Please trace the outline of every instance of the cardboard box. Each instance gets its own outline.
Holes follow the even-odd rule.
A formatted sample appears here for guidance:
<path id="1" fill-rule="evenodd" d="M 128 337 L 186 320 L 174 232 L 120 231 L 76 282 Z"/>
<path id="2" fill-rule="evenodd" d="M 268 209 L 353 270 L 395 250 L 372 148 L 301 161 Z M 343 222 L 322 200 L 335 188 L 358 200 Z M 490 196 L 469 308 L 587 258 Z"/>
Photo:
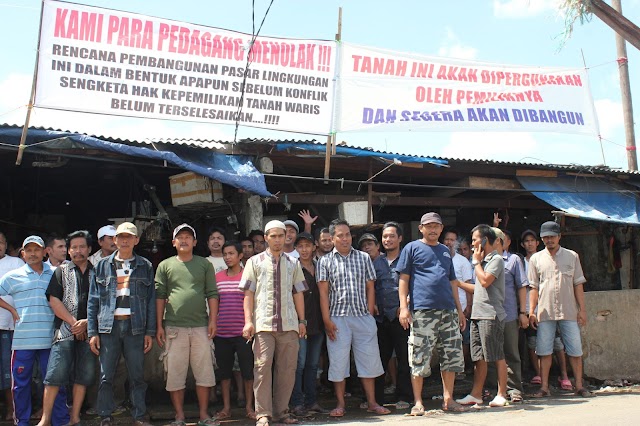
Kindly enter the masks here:
<path id="1" fill-rule="evenodd" d="M 190 172 L 186 172 L 178 175 L 170 176 L 170 186 L 172 199 L 172 203 L 174 207 L 199 203 L 213 203 L 223 198 L 223 191 L 222 184 L 209 178 Z"/>

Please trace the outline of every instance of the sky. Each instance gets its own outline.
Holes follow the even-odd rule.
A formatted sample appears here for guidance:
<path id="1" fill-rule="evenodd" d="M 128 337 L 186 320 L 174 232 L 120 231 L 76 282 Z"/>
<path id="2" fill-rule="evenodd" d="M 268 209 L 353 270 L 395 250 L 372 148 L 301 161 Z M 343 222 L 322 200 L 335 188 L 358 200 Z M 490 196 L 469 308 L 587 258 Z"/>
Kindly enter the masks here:
<path id="1" fill-rule="evenodd" d="M 576 68 L 587 66 L 592 94 L 598 117 L 601 137 L 549 133 L 397 132 L 345 132 L 335 135 L 338 142 L 385 151 L 443 157 L 552 164 L 599 165 L 628 169 L 614 32 L 595 16 L 588 23 L 575 25 L 572 37 L 564 39 L 565 19 L 559 6 L 560 0 L 487 0 L 409 1 L 393 2 L 377 0 L 274 0 L 260 33 L 265 36 L 333 40 L 337 29 L 338 8 L 343 7 L 342 41 L 405 52 L 502 64 Z M 3 18 L 0 34 L 2 58 L 0 69 L 0 123 L 24 124 L 36 56 L 41 1 L 37 0 L 0 0 L 0 14 Z M 152 138 L 192 138 L 233 141 L 234 126 L 117 117 L 57 111 L 35 108 L 29 125 L 137 140 Z M 217 0 L 85 0 L 78 3 L 115 9 L 248 33 L 252 32 L 252 2 L 248 0 L 221 1 Z M 239 126 L 238 138 L 263 138 L 326 141 L 326 137 L 275 131 Z M 640 53 L 627 43 L 632 95 L 637 103 L 640 99 Z M 625 0 L 623 4 L 623 15 L 640 25 L 640 0 Z M 264 15 L 270 0 L 255 0 L 257 25 Z M 639 105 L 633 113 L 636 121 L 640 115 Z"/>

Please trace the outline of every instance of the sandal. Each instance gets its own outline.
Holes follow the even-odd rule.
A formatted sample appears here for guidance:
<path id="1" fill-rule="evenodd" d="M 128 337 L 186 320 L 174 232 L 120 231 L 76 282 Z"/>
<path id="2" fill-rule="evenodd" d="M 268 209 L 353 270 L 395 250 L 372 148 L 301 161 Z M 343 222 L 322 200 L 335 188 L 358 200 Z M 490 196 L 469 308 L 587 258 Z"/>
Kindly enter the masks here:
<path id="1" fill-rule="evenodd" d="M 568 379 L 561 379 L 559 376 L 558 381 L 560 384 L 561 389 L 567 391 L 571 391 L 573 390 L 573 386 L 570 380 Z"/>
<path id="2" fill-rule="evenodd" d="M 404 410 L 409 408 L 410 406 L 410 404 L 408 402 L 401 400 L 395 404 L 396 409 L 399 410 Z"/>
<path id="3" fill-rule="evenodd" d="M 518 393 L 513 393 L 510 395 L 510 399 L 512 403 L 522 403 L 523 401 L 523 399 L 522 394 Z"/>
<path id="4" fill-rule="evenodd" d="M 218 420 L 222 420 L 227 419 L 231 417 L 231 414 L 224 411 L 220 411 L 215 414 L 215 419 Z"/>
<path id="5" fill-rule="evenodd" d="M 383 415 L 390 414 L 390 410 L 380 405 L 376 405 L 378 406 L 368 408 L 367 411 L 368 412 L 373 413 L 379 415 Z"/>
<path id="6" fill-rule="evenodd" d="M 173 426 L 186 426 L 186 424 L 184 420 L 174 420 L 168 425 Z"/>
<path id="7" fill-rule="evenodd" d="M 540 385 L 542 382 L 542 380 L 540 376 L 538 374 L 531 379 L 530 384 L 535 385 Z"/>
<path id="8" fill-rule="evenodd" d="M 576 389 L 575 395 L 580 396 L 584 398 L 590 398 L 595 396 L 594 394 L 585 388 L 581 388 L 577 390 Z"/>
<path id="9" fill-rule="evenodd" d="M 330 411 L 329 416 L 332 417 L 343 417 L 346 413 L 346 412 L 345 408 L 341 407 L 338 407 Z"/>
<path id="10" fill-rule="evenodd" d="M 216 418 L 206 418 L 208 419 L 201 420 L 196 423 L 196 426 L 220 426 L 220 424 L 217 420 Z"/>
<path id="11" fill-rule="evenodd" d="M 270 426 L 270 422 L 268 418 L 269 417 L 264 416 L 259 418 L 256 422 L 256 426 Z"/>
<path id="12" fill-rule="evenodd" d="M 545 390 L 541 389 L 536 392 L 530 395 L 533 398 L 542 398 L 549 397 L 551 396 L 551 392 L 549 390 Z"/>
<path id="13" fill-rule="evenodd" d="M 298 424 L 299 422 L 291 413 L 287 414 L 278 420 L 277 421 L 276 423 L 289 424 Z"/>
<path id="14" fill-rule="evenodd" d="M 442 404 L 442 409 L 444 412 L 453 413 L 455 414 L 460 413 L 467 412 L 468 408 L 459 404 L 456 402 L 452 402 L 451 404 L 447 405 Z"/>
<path id="15" fill-rule="evenodd" d="M 256 415 L 255 411 L 249 411 L 248 413 L 247 411 L 246 417 L 252 420 L 256 420 Z"/>
<path id="16" fill-rule="evenodd" d="M 424 416 L 425 414 L 425 410 L 424 406 L 420 405 L 414 405 L 411 410 L 409 414 L 406 415 L 411 416 Z"/>

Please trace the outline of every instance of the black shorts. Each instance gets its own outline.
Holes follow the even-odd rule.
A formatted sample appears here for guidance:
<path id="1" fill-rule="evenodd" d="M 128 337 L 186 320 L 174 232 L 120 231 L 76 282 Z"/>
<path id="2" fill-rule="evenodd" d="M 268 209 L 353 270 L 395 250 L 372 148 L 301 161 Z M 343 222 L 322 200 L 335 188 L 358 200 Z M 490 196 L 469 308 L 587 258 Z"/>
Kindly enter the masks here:
<path id="1" fill-rule="evenodd" d="M 240 336 L 236 337 L 226 338 L 216 336 L 214 339 L 215 349 L 215 354 L 217 365 L 216 376 L 217 380 L 224 380 L 231 379 L 233 375 L 234 355 L 237 354 L 241 374 L 244 380 L 253 380 L 253 372 L 254 358 L 252 350 L 252 345 L 246 343 L 246 339 Z"/>

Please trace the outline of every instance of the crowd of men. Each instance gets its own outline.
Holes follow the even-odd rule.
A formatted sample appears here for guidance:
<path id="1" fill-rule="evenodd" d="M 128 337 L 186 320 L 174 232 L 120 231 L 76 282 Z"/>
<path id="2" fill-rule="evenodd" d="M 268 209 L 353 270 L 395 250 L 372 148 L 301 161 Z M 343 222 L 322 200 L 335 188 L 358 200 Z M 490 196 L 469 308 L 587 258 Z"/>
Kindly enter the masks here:
<path id="1" fill-rule="evenodd" d="M 164 260 L 156 267 L 134 251 L 141 238 L 133 223 L 104 226 L 96 232 L 100 249 L 91 255 L 92 239 L 87 231 L 74 231 L 65 238 L 30 236 L 23 241 L 20 258 L 8 256 L 6 236 L 0 232 L 0 383 L 12 405 L 7 414 L 18 425 L 28 425 L 32 414 L 31 394 L 34 366 L 41 374 L 44 387 L 40 425 L 79 425 L 85 395 L 99 370 L 96 410 L 103 426 L 111 426 L 115 408 L 113 382 L 121 356 L 125 361 L 133 426 L 148 426 L 143 362 L 155 341 L 162 350 L 166 387 L 176 414 L 171 426 L 185 426 L 184 402 L 188 369 L 192 369 L 199 412 L 198 426 L 214 426 L 231 416 L 231 390 L 233 379 L 247 416 L 263 426 L 275 422 L 294 425 L 311 412 L 342 418 L 346 412 L 346 382 L 354 365 L 365 397 L 360 407 L 380 416 L 391 412 L 385 405 L 385 378 L 392 365 L 396 377 L 393 395 L 396 409 L 409 409 L 412 416 L 424 415 L 423 380 L 431 375 L 432 355 L 437 352 L 443 392 L 442 409 L 448 412 L 466 411 L 470 405 L 483 404 L 485 388 L 498 387 L 491 408 L 523 401 L 522 368 L 518 340 L 525 329 L 536 373 L 533 382 L 541 386 L 531 397 L 550 396 L 549 375 L 554 351 L 567 355 L 574 375 L 576 395 L 591 397 L 582 380 L 582 351 L 579 326 L 586 324 L 583 286 L 585 280 L 577 253 L 560 246 L 560 225 L 547 221 L 539 228 L 544 249 L 538 252 L 538 233 L 527 229 L 521 237 L 526 257 L 510 252 L 511 232 L 483 224 L 474 227 L 467 242 L 454 230 L 446 230 L 438 213 L 424 213 L 419 223 L 420 239 L 404 244 L 403 227 L 394 221 L 382 225 L 381 240 L 369 232 L 360 237 L 354 249 L 351 228 L 345 220 L 334 219 L 328 227 L 309 232 L 317 218 L 303 210 L 299 215 L 306 224 L 302 233 L 295 220 L 273 221 L 239 241 L 226 241 L 223 229 L 212 228 L 206 237 L 209 257 L 196 256 L 197 231 L 186 222 L 173 229 L 172 244 L 177 254 Z M 334 387 L 336 405 L 330 411 L 317 403 L 318 380 L 321 363 Z M 465 357 L 473 363 L 473 390 L 462 398 L 454 399 L 455 378 L 465 371 Z M 218 384 L 221 389 L 223 408 L 212 416 L 208 409 L 212 388 Z M 573 389 L 564 365 L 559 381 L 563 389 Z M 67 408 L 67 391 L 73 404 Z"/>

